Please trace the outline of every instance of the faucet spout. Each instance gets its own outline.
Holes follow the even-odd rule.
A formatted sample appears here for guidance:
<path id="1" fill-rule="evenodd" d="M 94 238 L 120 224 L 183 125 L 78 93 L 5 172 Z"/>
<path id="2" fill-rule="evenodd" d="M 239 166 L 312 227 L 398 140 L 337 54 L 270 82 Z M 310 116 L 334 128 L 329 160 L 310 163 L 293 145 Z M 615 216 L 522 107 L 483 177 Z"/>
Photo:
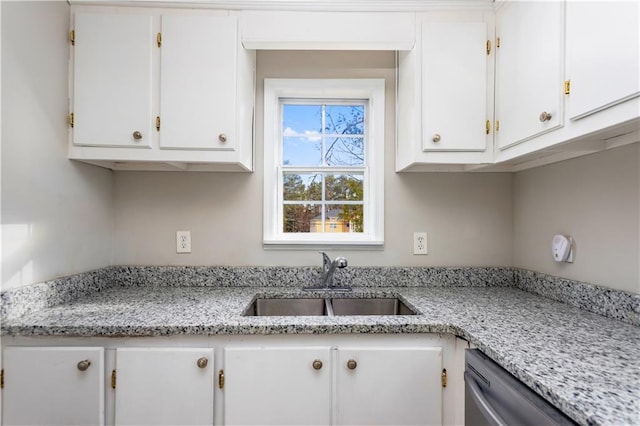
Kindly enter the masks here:
<path id="1" fill-rule="evenodd" d="M 331 261 L 329 257 L 322 251 L 324 264 L 322 282 L 323 280 L 324 287 L 333 289 L 334 287 L 335 289 L 334 276 L 336 268 L 341 269 L 347 267 L 348 263 L 346 258 L 342 257 L 337 257 L 335 260 Z"/>
<path id="2" fill-rule="evenodd" d="M 322 275 L 321 277 L 322 287 L 305 287 L 304 290 L 350 290 L 350 287 L 336 287 L 334 281 L 335 270 L 347 267 L 348 263 L 346 258 L 342 257 L 338 257 L 332 261 L 326 252 L 318 252 L 322 255 L 323 259 Z"/>

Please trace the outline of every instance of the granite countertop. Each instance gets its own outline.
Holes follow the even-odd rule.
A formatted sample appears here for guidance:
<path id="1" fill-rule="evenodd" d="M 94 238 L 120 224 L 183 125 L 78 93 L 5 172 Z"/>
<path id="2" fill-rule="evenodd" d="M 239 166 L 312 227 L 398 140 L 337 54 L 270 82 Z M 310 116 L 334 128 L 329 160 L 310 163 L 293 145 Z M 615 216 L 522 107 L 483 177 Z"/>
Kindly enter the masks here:
<path id="1" fill-rule="evenodd" d="M 307 293 L 295 288 L 251 287 L 165 287 L 125 286 L 107 288 L 67 303 L 42 309 L 4 322 L 1 329 L 4 335 L 29 336 L 145 336 L 241 334 L 396 333 L 449 333 L 465 338 L 503 367 L 582 425 L 640 424 L 640 327 L 614 320 L 511 287 L 415 287 L 357 288 L 341 297 L 372 295 L 397 295 L 421 314 L 416 316 L 308 317 L 242 317 L 243 312 L 255 295 L 289 297 Z"/>

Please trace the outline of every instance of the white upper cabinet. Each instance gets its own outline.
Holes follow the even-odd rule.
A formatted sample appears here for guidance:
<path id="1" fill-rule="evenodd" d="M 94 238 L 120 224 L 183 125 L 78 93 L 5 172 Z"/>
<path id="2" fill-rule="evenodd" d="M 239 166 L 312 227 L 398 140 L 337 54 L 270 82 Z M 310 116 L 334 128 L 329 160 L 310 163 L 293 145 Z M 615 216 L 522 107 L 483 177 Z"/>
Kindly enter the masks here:
<path id="1" fill-rule="evenodd" d="M 566 6 L 566 53 L 567 77 L 570 81 L 570 94 L 567 99 L 568 117 L 572 120 L 577 120 L 640 95 L 640 3 L 636 1 L 567 1 Z"/>
<path id="2" fill-rule="evenodd" d="M 241 15 L 242 37 L 243 46 L 250 49 L 353 50 L 411 50 L 415 41 L 415 27 L 414 14 L 406 12 L 359 12 L 287 11 L 243 11 Z"/>
<path id="3" fill-rule="evenodd" d="M 563 126 L 563 88 L 564 74 L 562 57 L 564 39 L 563 32 L 564 6 L 562 2 L 531 2 L 507 2 L 498 9 L 496 19 L 496 100 L 496 144 L 498 149 L 503 150 L 544 133 Z"/>
<path id="4" fill-rule="evenodd" d="M 235 126 L 236 79 L 237 25 L 235 17 L 197 15 L 193 16 L 177 15 L 163 15 L 161 19 L 162 29 L 162 46 L 160 56 L 160 115 L 162 122 L 160 137 L 160 147 L 176 149 L 233 149 L 238 144 Z"/>
<path id="5" fill-rule="evenodd" d="M 138 8 L 110 8 L 95 6 L 74 6 L 72 10 L 75 44 L 72 48 L 72 79 L 71 108 L 73 123 L 70 134 L 69 158 L 75 159 L 118 170 L 180 170 L 251 171 L 253 167 L 253 113 L 255 66 L 255 51 L 244 50 L 239 41 L 238 17 L 227 11 Z"/>
<path id="6" fill-rule="evenodd" d="M 493 52 L 490 45 L 493 34 L 493 10 L 461 12 L 435 12 L 417 15 L 417 43 L 411 52 L 399 52 L 396 171 L 422 170 L 424 164 L 440 164 L 453 169 L 457 165 L 486 163 L 492 160 L 493 74 Z"/>
<path id="7" fill-rule="evenodd" d="M 73 141 L 74 145 L 116 147 L 150 147 L 152 138 L 153 109 L 152 100 L 152 57 L 153 21 L 152 16 L 143 14 L 126 15 L 112 14 L 76 13 L 75 18 L 75 32 L 78 36 L 74 46 L 75 58 L 73 65 L 73 108 L 74 118 Z"/>

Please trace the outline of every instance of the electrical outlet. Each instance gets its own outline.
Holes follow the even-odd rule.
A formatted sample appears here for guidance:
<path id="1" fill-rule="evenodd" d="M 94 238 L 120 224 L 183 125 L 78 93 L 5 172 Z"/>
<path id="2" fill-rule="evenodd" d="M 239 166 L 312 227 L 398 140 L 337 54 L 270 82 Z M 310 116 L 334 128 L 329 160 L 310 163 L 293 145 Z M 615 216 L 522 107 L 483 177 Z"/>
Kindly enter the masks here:
<path id="1" fill-rule="evenodd" d="M 427 244 L 427 232 L 414 232 L 413 237 L 413 255 L 428 255 Z"/>
<path id="2" fill-rule="evenodd" d="M 190 231 L 176 231 L 176 253 L 191 253 L 191 235 Z"/>

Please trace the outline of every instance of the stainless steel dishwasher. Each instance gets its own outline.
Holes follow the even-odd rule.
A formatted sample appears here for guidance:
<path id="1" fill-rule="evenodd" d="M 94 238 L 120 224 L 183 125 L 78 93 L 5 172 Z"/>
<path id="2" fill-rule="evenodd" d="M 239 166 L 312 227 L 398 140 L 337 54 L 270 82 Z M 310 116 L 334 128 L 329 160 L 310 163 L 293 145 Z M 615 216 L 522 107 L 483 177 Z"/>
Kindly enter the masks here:
<path id="1" fill-rule="evenodd" d="M 486 425 L 499 426 L 517 426 L 570 425 L 576 425 L 573 421 L 477 349 L 467 349 L 465 355 L 465 425 L 482 426 Z"/>

